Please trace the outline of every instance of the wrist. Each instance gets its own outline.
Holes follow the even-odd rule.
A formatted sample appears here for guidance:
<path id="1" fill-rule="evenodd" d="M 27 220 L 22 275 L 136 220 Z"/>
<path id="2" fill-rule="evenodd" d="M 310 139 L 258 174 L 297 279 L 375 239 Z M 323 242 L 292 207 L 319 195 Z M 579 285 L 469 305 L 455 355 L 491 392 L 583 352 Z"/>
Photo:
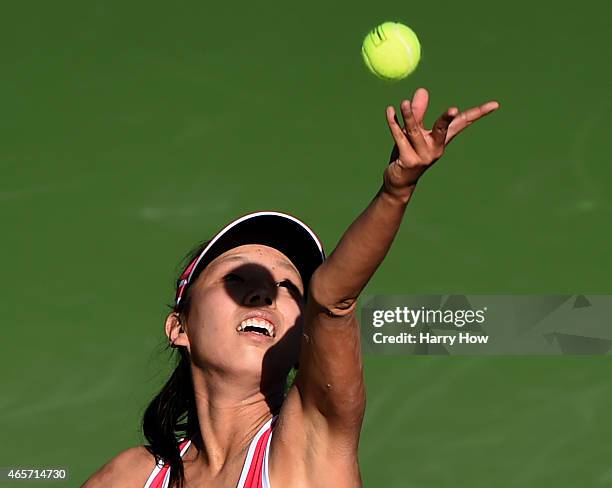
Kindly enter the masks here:
<path id="1" fill-rule="evenodd" d="M 378 194 L 386 201 L 394 205 L 406 206 L 409 202 L 416 187 L 416 183 L 412 184 L 412 185 L 400 188 L 394 188 L 387 185 L 383 184 Z"/>

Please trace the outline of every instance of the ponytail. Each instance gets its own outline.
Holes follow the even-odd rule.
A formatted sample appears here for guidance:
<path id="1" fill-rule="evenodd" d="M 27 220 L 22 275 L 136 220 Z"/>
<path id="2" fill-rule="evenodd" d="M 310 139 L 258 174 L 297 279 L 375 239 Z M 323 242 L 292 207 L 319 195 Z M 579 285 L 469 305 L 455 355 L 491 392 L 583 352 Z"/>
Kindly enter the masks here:
<path id="1" fill-rule="evenodd" d="M 147 450 L 155 457 L 156 463 L 165 463 L 170 465 L 170 487 L 183 488 L 184 480 L 184 474 L 183 465 L 178 446 L 177 434 L 184 433 L 178 437 L 192 438 L 198 431 L 197 413 L 195 407 L 195 399 L 189 359 L 185 350 L 180 348 L 180 356 L 176 368 L 160 392 L 151 402 L 144 413 L 142 425 L 144 434 L 149 443 Z"/>
<path id="2" fill-rule="evenodd" d="M 142 425 L 143 433 L 150 445 L 144 446 L 154 457 L 157 464 L 164 463 L 170 465 L 170 474 L 169 487 L 183 488 L 185 482 L 183 464 L 178 445 L 180 438 L 193 439 L 199 431 L 190 359 L 187 351 L 184 346 L 177 347 L 176 367 L 164 386 L 147 407 L 143 416 Z M 183 299 L 178 307 L 170 306 L 173 311 L 179 313 L 184 319 L 187 315 L 190 301 L 188 288 Z M 202 251 L 209 241 L 205 241 L 186 256 L 185 260 L 190 262 Z M 171 346 L 167 345 L 166 350 Z"/>

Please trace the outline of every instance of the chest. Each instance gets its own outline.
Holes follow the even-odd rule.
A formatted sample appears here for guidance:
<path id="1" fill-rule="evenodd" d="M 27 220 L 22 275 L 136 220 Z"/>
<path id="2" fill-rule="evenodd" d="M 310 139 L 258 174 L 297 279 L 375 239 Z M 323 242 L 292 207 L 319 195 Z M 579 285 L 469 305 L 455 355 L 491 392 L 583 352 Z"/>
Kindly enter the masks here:
<path id="1" fill-rule="evenodd" d="M 183 465 L 184 469 L 185 481 L 184 488 L 205 488 L 209 487 L 232 488 L 261 488 L 261 483 L 259 479 L 262 472 L 262 465 L 252 456 L 248 456 L 246 452 L 240 456 L 227 461 L 220 470 L 214 472 L 193 461 L 184 460 Z M 254 483 L 255 478 L 260 482 Z"/>

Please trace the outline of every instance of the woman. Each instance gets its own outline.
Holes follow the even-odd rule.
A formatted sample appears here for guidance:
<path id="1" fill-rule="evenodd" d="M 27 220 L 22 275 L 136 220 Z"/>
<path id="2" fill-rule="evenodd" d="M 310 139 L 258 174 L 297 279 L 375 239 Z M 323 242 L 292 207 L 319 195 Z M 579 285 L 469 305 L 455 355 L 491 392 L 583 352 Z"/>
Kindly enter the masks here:
<path id="1" fill-rule="evenodd" d="M 429 93 L 422 87 L 400 105 L 404 128 L 400 126 L 393 107 L 386 107 L 387 122 L 395 143 L 389 165 L 384 169 L 383 182 L 374 199 L 345 232 L 335 249 L 326 260 L 318 239 L 306 225 L 291 216 L 275 212 L 257 212 L 233 221 L 195 252 L 178 282 L 174 310 L 166 318 L 165 331 L 170 344 L 179 350 L 180 361 L 169 382 L 146 410 L 143 427 L 150 445 L 131 448 L 117 455 L 87 481 L 84 487 L 246 487 L 361 487 L 358 459 L 358 444 L 365 408 L 365 391 L 356 308 L 357 298 L 388 252 L 420 176 L 442 156 L 446 145 L 468 125 L 500 107 L 494 100 L 461 113 L 454 107 L 448 109 L 429 131 L 422 126 Z M 285 393 L 285 382 L 291 367 L 300 364 L 294 384 Z"/>

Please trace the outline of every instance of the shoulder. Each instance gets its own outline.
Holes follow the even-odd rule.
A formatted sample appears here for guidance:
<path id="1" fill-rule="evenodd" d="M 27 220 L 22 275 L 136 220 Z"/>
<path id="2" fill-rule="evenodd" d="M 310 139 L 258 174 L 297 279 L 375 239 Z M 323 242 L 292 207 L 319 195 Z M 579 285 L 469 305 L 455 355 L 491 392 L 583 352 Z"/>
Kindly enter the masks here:
<path id="1" fill-rule="evenodd" d="M 125 450 L 116 455 L 105 464 L 89 478 L 81 488 L 93 488 L 113 486 L 119 486 L 127 488 L 143 488 L 150 474 L 153 470 L 155 466 L 155 461 L 153 455 L 143 446 L 136 446 Z"/>

